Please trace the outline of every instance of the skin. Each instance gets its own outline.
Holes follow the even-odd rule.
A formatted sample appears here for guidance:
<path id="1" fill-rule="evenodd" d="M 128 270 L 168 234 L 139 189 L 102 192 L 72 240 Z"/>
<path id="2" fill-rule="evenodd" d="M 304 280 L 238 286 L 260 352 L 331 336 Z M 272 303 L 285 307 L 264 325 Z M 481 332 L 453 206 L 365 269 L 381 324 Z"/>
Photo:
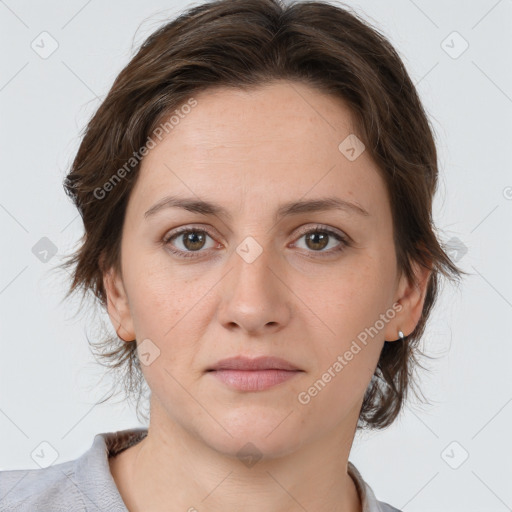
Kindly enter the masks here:
<path id="1" fill-rule="evenodd" d="M 347 463 L 364 394 L 374 372 L 385 340 L 398 340 L 397 332 L 412 333 L 421 315 L 429 272 L 416 266 L 417 286 L 397 273 L 391 212 L 386 187 L 367 150 L 350 162 L 337 147 L 354 129 L 350 110 L 343 101 L 296 82 L 277 81 L 250 91 L 216 88 L 194 96 L 198 103 L 145 157 L 127 207 L 121 246 L 121 275 L 112 269 L 104 274 L 110 320 L 123 339 L 150 340 L 161 352 L 154 361 L 141 367 L 151 391 L 149 432 L 144 440 L 110 459 L 111 473 L 130 512 L 206 510 L 229 512 L 239 510 L 281 512 L 312 510 L 355 512 L 362 508 L 355 484 L 347 472 Z M 262 392 L 235 391 L 204 371 L 220 359 L 241 354 L 250 356 L 271 355 L 285 358 L 304 371 L 294 378 Z M 323 389 L 304 406 L 296 398 L 322 376 L 365 328 L 370 327 L 396 303 L 402 308 Z M 338 210 L 303 213 L 274 221 L 273 214 L 283 202 L 332 196 L 358 203 L 371 214 L 367 217 Z M 190 212 L 179 208 L 167 208 L 146 219 L 143 214 L 159 200 L 170 194 L 216 202 L 228 210 L 232 218 Z M 329 254 L 342 243 L 332 236 L 324 249 L 298 230 L 321 225 L 350 238 L 352 244 Z M 209 230 L 203 246 L 187 244 L 182 234 L 166 245 L 162 240 L 180 226 Z M 249 236 L 256 240 L 263 252 L 249 264 L 235 250 Z M 250 441 L 263 457 L 251 468 L 242 463 L 236 453 Z M 194 254 L 188 259 L 172 254 L 168 247 Z"/>

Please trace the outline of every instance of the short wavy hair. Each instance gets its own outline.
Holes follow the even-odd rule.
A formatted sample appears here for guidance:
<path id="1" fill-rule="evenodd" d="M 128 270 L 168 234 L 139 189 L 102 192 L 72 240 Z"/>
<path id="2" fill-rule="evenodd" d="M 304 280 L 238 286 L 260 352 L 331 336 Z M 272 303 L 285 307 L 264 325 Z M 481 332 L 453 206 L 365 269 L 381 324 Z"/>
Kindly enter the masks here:
<path id="1" fill-rule="evenodd" d="M 432 215 L 432 205 L 437 186 L 438 172 L 436 147 L 430 122 L 401 59 L 390 43 L 379 31 L 348 8 L 320 1 L 285 3 L 276 0 L 218 0 L 191 7 L 150 35 L 115 80 L 110 90 L 82 133 L 80 146 L 64 182 L 64 189 L 76 206 L 83 220 L 84 231 L 79 248 L 67 257 L 63 267 L 72 268 L 72 278 L 66 298 L 81 288 L 83 300 L 89 292 L 102 311 L 106 310 L 107 299 L 102 276 L 111 266 L 120 272 L 120 244 L 127 201 L 137 179 L 140 161 L 133 162 L 130 170 L 126 165 L 164 119 L 175 112 L 195 94 L 214 87 L 249 89 L 282 79 L 304 83 L 317 90 L 344 99 L 354 117 L 356 132 L 377 165 L 386 185 L 391 205 L 398 270 L 414 283 L 413 263 L 417 263 L 431 271 L 421 318 L 413 332 L 402 340 L 385 342 L 374 374 L 364 396 L 357 428 L 381 429 L 390 425 L 399 414 L 414 383 L 413 372 L 423 354 L 418 345 L 438 294 L 441 275 L 455 282 L 464 274 L 449 257 L 447 248 L 437 237 Z M 137 414 L 146 384 L 141 371 L 137 354 L 136 340 L 125 342 L 103 330 L 101 342 L 92 344 L 101 363 L 114 372 L 128 397 L 137 400 Z M 103 193 L 117 170 L 117 183 Z"/>

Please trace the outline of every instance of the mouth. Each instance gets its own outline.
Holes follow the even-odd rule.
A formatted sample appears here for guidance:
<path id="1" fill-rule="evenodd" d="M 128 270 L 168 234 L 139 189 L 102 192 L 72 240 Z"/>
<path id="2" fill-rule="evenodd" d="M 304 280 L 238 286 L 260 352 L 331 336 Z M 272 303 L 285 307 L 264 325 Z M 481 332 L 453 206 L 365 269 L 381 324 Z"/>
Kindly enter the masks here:
<path id="1" fill-rule="evenodd" d="M 237 356 L 218 361 L 215 365 L 207 369 L 207 371 L 232 370 L 250 371 L 273 370 L 301 371 L 300 369 L 288 361 L 282 358 L 267 356 L 263 356 L 256 358 L 251 358 L 244 356 Z"/>
<path id="2" fill-rule="evenodd" d="M 241 391 L 261 391 L 268 389 L 291 379 L 304 372 L 291 363 L 283 359 L 274 357 L 260 357 L 255 359 L 240 356 L 222 360 L 206 371 L 229 387 Z"/>

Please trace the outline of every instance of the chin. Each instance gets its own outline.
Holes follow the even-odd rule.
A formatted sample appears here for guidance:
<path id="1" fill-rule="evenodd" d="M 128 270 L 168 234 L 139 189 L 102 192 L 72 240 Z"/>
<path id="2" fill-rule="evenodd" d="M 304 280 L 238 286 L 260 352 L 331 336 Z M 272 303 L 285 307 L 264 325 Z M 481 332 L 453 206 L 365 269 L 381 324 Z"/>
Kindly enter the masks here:
<path id="1" fill-rule="evenodd" d="M 223 427 L 217 424 L 214 429 L 209 421 L 201 431 L 200 436 L 203 442 L 225 456 L 242 458 L 246 455 L 250 457 L 271 459 L 285 456 L 293 452 L 300 447 L 302 441 L 299 437 L 299 427 L 296 423 L 297 418 L 286 418 L 289 412 L 284 414 L 281 410 L 277 411 L 259 411 L 255 408 L 253 414 L 249 411 L 232 411 L 227 415 L 211 413 Z"/>
<path id="2" fill-rule="evenodd" d="M 285 439 L 275 437 L 271 442 L 265 434 L 259 437 L 253 433 L 252 435 L 234 435 L 234 437 L 229 439 L 224 438 L 220 439 L 205 439 L 204 441 L 213 449 L 224 456 L 238 459 L 248 467 L 251 467 L 255 462 L 259 461 L 276 459 L 287 456 L 299 448 L 299 443 L 295 443 L 289 436 Z"/>

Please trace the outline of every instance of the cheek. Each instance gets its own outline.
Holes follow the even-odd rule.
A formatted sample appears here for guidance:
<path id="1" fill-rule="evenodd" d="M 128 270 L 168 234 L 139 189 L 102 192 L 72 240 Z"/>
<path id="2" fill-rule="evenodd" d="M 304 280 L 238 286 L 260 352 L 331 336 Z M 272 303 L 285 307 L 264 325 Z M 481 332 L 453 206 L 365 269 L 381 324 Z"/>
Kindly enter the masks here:
<path id="1" fill-rule="evenodd" d="M 194 302 L 197 302 L 197 293 L 193 291 L 197 284 L 195 278 L 183 279 L 179 272 L 169 266 L 168 256 L 166 260 L 164 249 L 160 249 L 162 255 L 150 255 L 137 257 L 132 259 L 132 265 L 127 267 L 126 275 L 129 280 L 129 287 L 130 309 L 137 334 L 141 336 L 164 340 L 170 335 L 175 325 L 179 325 L 180 320 L 192 309 Z"/>
<path id="2" fill-rule="evenodd" d="M 327 329 L 323 330 L 326 334 L 321 343 L 317 343 L 318 366 L 315 377 L 320 379 L 325 372 L 325 381 L 329 380 L 328 387 L 335 393 L 346 394 L 346 390 L 353 387 L 364 393 L 377 364 L 384 341 L 386 323 L 382 319 L 392 320 L 392 316 L 389 311 L 389 285 L 382 282 L 382 266 L 371 260 L 348 271 L 332 275 L 329 283 L 324 289 L 323 295 L 317 294 L 314 299 L 315 308 Z"/>
<path id="3" fill-rule="evenodd" d="M 366 328 L 372 326 L 379 317 L 391 305 L 388 304 L 390 285 L 383 281 L 382 275 L 387 272 L 389 275 L 389 269 L 385 269 L 377 262 L 367 257 L 361 259 L 354 265 L 348 265 L 330 274 L 328 280 L 324 283 L 322 288 L 316 288 L 313 297 L 313 304 L 319 315 L 335 334 L 337 338 L 347 339 L 349 337 L 354 337 Z"/>
<path id="4" fill-rule="evenodd" d="M 368 347 L 363 349 L 350 360 L 341 363 L 335 358 L 329 361 L 319 374 L 314 375 L 300 391 L 298 408 L 299 416 L 303 425 L 307 425 L 318 433 L 318 418 L 321 418 L 322 425 L 320 430 L 325 431 L 340 425 L 340 423 L 351 422 L 358 416 L 364 395 L 373 374 L 373 366 L 374 355 Z"/>
<path id="5" fill-rule="evenodd" d="M 332 421 L 337 421 L 349 411 L 358 407 L 374 373 L 382 349 L 384 338 L 384 330 L 373 330 L 382 310 L 383 301 L 378 289 L 365 287 L 355 294 L 352 287 L 346 293 L 342 291 L 337 294 L 337 300 L 333 297 L 329 304 L 325 304 L 322 310 L 326 315 L 323 319 L 334 333 L 330 333 L 321 340 L 317 340 L 315 351 L 317 360 L 314 371 L 303 390 L 310 399 L 310 405 L 305 405 L 308 415 L 324 414 L 327 409 L 333 412 Z"/>
<path id="6" fill-rule="evenodd" d="M 196 363 L 194 359 L 195 353 L 201 349 L 199 345 L 212 314 L 212 305 L 211 298 L 207 293 L 212 284 L 205 283 L 201 277 L 184 277 L 166 267 L 151 264 L 151 270 L 134 272 L 130 290 L 130 309 L 139 343 L 146 339 L 151 340 L 159 350 L 158 363 L 163 365 L 175 374 L 182 374 L 186 368 L 194 368 Z M 152 365 L 147 367 L 147 372 L 152 374 L 156 371 Z"/>

